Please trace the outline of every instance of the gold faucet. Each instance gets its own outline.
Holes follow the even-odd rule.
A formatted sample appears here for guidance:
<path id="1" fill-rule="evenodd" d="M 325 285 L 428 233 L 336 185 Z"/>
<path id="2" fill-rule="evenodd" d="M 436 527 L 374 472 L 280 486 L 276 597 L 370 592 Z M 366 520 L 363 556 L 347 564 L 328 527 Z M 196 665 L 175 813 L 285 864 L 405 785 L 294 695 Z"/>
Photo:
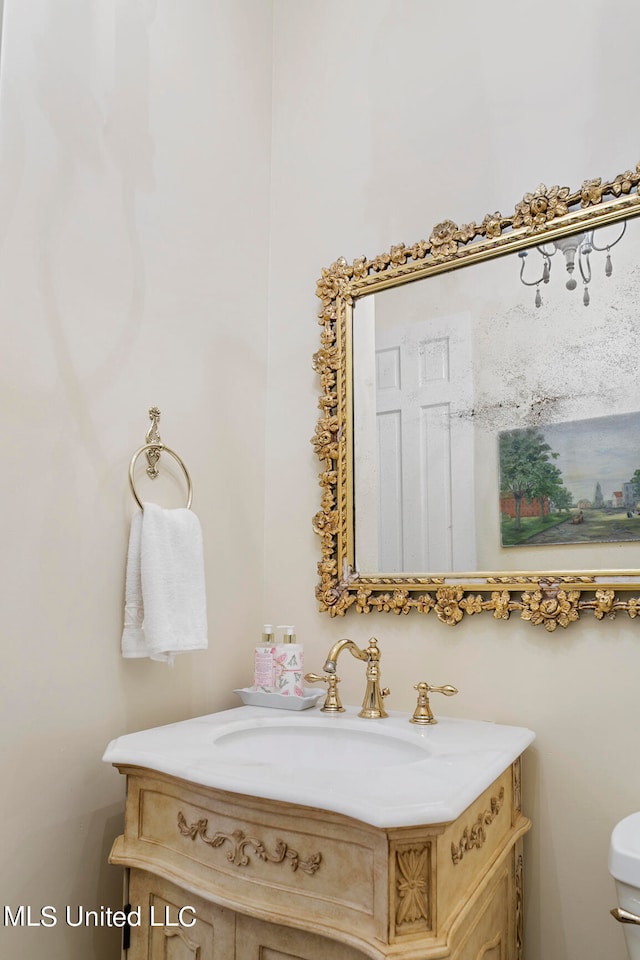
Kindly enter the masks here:
<path id="1" fill-rule="evenodd" d="M 343 639 L 338 641 L 331 647 L 323 669 L 330 677 L 335 677 L 337 668 L 337 661 L 341 651 L 347 648 L 354 657 L 367 663 L 366 673 L 367 685 L 361 711 L 358 716 L 372 719 L 388 717 L 383 705 L 383 698 L 389 694 L 388 688 L 380 689 L 380 669 L 379 665 L 381 654 L 375 638 L 370 638 L 367 648 L 361 649 L 350 639 Z M 331 713 L 331 707 L 327 707 Z M 335 692 L 335 684 L 333 686 Z"/>

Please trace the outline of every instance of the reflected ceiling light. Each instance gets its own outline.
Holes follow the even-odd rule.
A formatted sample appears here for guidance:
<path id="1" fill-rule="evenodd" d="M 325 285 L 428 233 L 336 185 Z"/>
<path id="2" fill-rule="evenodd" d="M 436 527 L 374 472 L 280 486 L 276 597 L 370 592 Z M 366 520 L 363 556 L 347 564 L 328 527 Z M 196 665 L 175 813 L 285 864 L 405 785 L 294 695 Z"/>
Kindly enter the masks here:
<path id="1" fill-rule="evenodd" d="M 526 260 L 529 251 L 523 250 L 517 254 L 521 258 L 520 279 L 524 286 L 536 286 L 535 306 L 540 307 L 542 303 L 540 283 L 549 283 L 551 271 L 551 259 L 559 250 L 564 256 L 568 277 L 565 287 L 572 292 L 579 285 L 574 275 L 576 261 L 584 285 L 583 304 L 587 307 L 590 303 L 589 286 L 592 277 L 590 255 L 594 252 L 606 252 L 605 275 L 610 278 L 613 270 L 610 251 L 621 239 L 626 229 L 626 221 L 624 221 L 621 232 L 616 239 L 604 246 L 598 246 L 594 241 L 594 231 L 589 231 L 584 234 L 561 238 L 550 243 L 535 248 L 542 258 L 542 272 L 537 280 L 524 280 L 524 273 Z"/>

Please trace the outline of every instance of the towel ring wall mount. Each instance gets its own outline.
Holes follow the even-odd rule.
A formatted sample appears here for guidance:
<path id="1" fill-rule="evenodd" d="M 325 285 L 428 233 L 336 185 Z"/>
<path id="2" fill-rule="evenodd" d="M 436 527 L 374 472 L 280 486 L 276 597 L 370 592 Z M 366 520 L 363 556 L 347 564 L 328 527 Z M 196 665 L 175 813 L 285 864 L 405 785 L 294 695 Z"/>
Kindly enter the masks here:
<path id="1" fill-rule="evenodd" d="M 140 508 L 144 509 L 143 504 L 138 495 L 135 487 L 134 472 L 136 463 L 141 454 L 146 453 L 148 465 L 146 472 L 151 479 L 155 479 L 158 475 L 157 463 L 162 452 L 169 454 L 178 464 L 184 473 L 187 485 L 187 499 L 186 508 L 190 509 L 192 501 L 192 484 L 190 475 L 185 464 L 177 453 L 162 443 L 158 429 L 158 424 L 160 417 L 160 410 L 156 407 L 152 407 L 149 411 L 149 416 L 152 421 L 152 425 L 145 438 L 146 443 L 134 453 L 129 466 L 129 482 L 132 495 Z"/>

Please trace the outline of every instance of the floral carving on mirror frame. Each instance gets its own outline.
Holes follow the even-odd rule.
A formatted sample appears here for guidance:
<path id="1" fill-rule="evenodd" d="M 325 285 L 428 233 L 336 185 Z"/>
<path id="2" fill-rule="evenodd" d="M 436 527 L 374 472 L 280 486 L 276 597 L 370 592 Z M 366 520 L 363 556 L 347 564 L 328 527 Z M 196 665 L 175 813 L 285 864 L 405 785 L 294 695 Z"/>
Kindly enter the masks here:
<path id="1" fill-rule="evenodd" d="M 315 592 L 320 610 L 341 617 L 351 607 L 359 613 L 386 612 L 400 616 L 413 612 L 435 616 L 443 625 L 454 626 L 479 613 L 491 613 L 495 620 L 506 621 L 513 615 L 550 633 L 574 623 L 587 611 L 599 621 L 624 613 L 634 620 L 640 613 L 640 597 L 628 595 L 633 585 L 604 584 L 599 574 L 532 574 L 450 575 L 429 576 L 363 577 L 352 567 L 350 544 L 352 518 L 349 503 L 349 454 L 347 434 L 348 378 L 346 340 L 351 307 L 358 296 L 485 259 L 576 231 L 580 226 L 591 228 L 640 214 L 640 164 L 608 182 L 598 178 L 586 180 L 578 190 L 543 184 L 524 195 L 511 216 L 488 213 L 480 223 L 459 224 L 447 219 L 435 225 L 428 238 L 409 246 L 400 243 L 374 258 L 358 257 L 350 264 L 342 257 L 323 270 L 317 284 L 321 344 L 312 361 L 320 382 L 319 415 L 312 443 L 322 466 L 319 481 L 321 489 L 320 509 L 313 519 L 313 529 L 320 538 L 322 558 L 318 564 L 319 581 Z"/>

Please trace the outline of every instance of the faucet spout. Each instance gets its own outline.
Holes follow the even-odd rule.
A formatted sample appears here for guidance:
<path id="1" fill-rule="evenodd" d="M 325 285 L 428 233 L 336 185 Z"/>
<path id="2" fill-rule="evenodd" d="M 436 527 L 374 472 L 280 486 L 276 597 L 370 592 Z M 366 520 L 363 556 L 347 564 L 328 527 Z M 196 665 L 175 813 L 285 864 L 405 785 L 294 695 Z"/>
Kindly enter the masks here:
<path id="1" fill-rule="evenodd" d="M 388 717 L 383 705 L 383 698 L 388 695 L 389 690 L 380 688 L 380 669 L 379 664 L 381 655 L 376 638 L 371 638 L 366 648 L 362 649 L 349 639 L 342 639 L 336 642 L 331 648 L 323 668 L 326 673 L 332 675 L 336 674 L 338 656 L 346 648 L 354 657 L 367 663 L 366 677 L 367 685 L 361 711 L 358 716 L 372 719 Z"/>
<path id="2" fill-rule="evenodd" d="M 341 639 L 334 644 L 330 650 L 323 668 L 326 673 L 335 674 L 337 669 L 337 661 L 340 654 L 345 648 L 349 650 L 356 659 L 364 660 L 368 659 L 366 650 L 361 650 L 351 639 Z"/>

